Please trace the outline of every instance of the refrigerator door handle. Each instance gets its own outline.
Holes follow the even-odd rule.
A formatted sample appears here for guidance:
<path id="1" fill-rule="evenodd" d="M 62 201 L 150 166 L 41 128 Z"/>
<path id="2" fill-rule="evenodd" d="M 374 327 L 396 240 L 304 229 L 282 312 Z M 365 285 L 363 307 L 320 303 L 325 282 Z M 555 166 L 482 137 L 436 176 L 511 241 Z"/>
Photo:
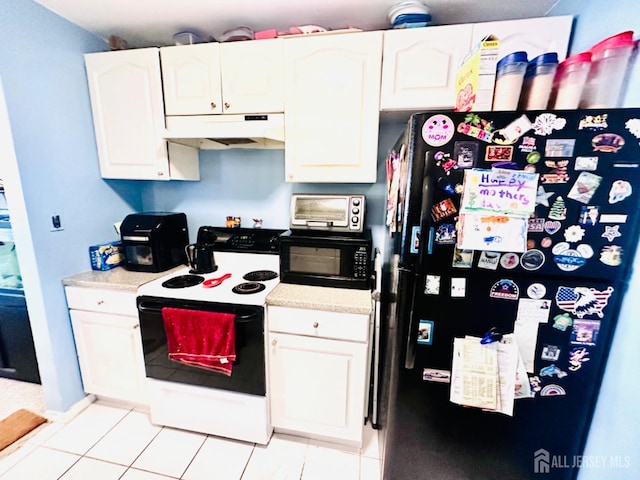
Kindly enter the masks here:
<path id="1" fill-rule="evenodd" d="M 415 292 L 417 281 L 414 281 L 412 287 L 409 298 L 411 299 L 411 308 L 409 312 L 409 323 L 408 327 L 405 360 L 405 369 L 413 369 L 415 365 L 415 349 L 417 342 L 418 330 L 417 325 L 415 325 L 414 319 L 415 315 L 413 306 L 415 297 Z"/>
<path id="2" fill-rule="evenodd" d="M 432 191 L 433 180 L 429 172 L 428 165 L 426 165 L 424 170 L 425 172 L 422 185 L 422 196 L 420 218 L 420 229 L 421 233 L 420 244 L 418 259 L 418 267 L 419 271 L 423 271 L 424 267 L 427 262 L 427 257 L 431 252 L 431 243 L 433 240 L 431 237 L 430 226 L 432 223 L 431 215 L 432 203 Z M 428 163 L 431 157 L 431 151 L 425 155 L 425 161 Z"/>

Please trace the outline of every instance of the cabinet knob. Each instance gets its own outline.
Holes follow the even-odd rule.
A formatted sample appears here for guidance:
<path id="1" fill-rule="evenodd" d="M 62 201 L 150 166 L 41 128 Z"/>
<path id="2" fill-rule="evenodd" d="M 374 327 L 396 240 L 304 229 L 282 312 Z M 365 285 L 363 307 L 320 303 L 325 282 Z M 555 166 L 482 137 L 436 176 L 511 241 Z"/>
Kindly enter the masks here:
<path id="1" fill-rule="evenodd" d="M 104 300 L 98 300 L 97 303 L 97 305 L 102 305 L 104 304 Z"/>
<path id="2" fill-rule="evenodd" d="M 229 109 L 230 107 L 229 103 L 225 102 L 224 105 L 225 109 Z"/>
<path id="3" fill-rule="evenodd" d="M 161 171 L 158 171 L 157 174 L 158 176 L 162 176 L 165 174 Z"/>
<path id="4" fill-rule="evenodd" d="M 274 347 L 277 343 L 277 340 L 275 339 L 274 338 L 271 342 L 271 343 Z"/>
<path id="5" fill-rule="evenodd" d="M 211 109 L 215 109 L 217 106 L 218 105 L 214 102 L 211 102 Z"/>
<path id="6" fill-rule="evenodd" d="M 318 328 L 319 324 L 318 322 L 314 322 L 313 324 L 313 328 Z"/>

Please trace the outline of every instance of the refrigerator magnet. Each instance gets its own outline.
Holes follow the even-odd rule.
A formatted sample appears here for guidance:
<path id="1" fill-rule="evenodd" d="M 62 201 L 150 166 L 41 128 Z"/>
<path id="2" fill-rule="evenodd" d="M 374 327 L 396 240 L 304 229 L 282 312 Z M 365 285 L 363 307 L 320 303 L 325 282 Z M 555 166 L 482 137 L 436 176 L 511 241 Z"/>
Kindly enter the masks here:
<path id="1" fill-rule="evenodd" d="M 456 247 L 453 253 L 452 267 L 457 268 L 472 268 L 472 264 L 473 260 L 474 250 L 460 249 Z"/>
<path id="2" fill-rule="evenodd" d="M 485 161 L 491 162 L 506 161 L 511 161 L 513 156 L 513 146 L 500 146 L 488 145 L 485 151 Z"/>
<path id="3" fill-rule="evenodd" d="M 424 345 L 431 345 L 433 338 L 433 332 L 434 322 L 427 320 L 419 320 L 419 329 L 417 343 Z"/>
<path id="4" fill-rule="evenodd" d="M 541 136 L 545 136 L 551 134 L 555 130 L 562 130 L 566 125 L 566 119 L 559 117 L 555 114 L 549 113 L 544 113 L 537 116 L 534 122 L 533 126 L 535 134 Z"/>
<path id="5" fill-rule="evenodd" d="M 419 226 L 413 226 L 412 229 L 411 237 L 412 241 L 411 242 L 410 253 L 416 254 L 419 252 L 421 227 Z"/>
<path id="6" fill-rule="evenodd" d="M 554 323 L 552 327 L 564 332 L 567 328 L 573 326 L 573 319 L 568 313 L 563 313 L 553 317 Z"/>
<path id="7" fill-rule="evenodd" d="M 451 140 L 455 132 L 454 124 L 448 116 L 441 114 L 437 114 L 428 118 L 424 123 L 422 129 L 422 138 L 429 146 L 438 147 L 444 145 Z"/>
<path id="8" fill-rule="evenodd" d="M 554 196 L 554 192 L 547 192 L 545 191 L 543 186 L 538 186 L 535 203 L 536 207 L 538 205 L 542 205 L 548 207 L 549 207 L 549 199 L 553 194 Z"/>
<path id="9" fill-rule="evenodd" d="M 544 222 L 544 231 L 550 235 L 553 235 L 559 231 L 562 226 L 561 222 L 557 220 L 548 220 Z"/>
<path id="10" fill-rule="evenodd" d="M 520 259 L 520 264 L 525 270 L 532 271 L 539 270 L 537 269 L 541 268 L 545 261 L 545 256 L 543 252 L 537 249 L 530 249 L 523 253 Z"/>
<path id="11" fill-rule="evenodd" d="M 561 348 L 555 345 L 544 345 L 542 349 L 541 355 L 541 359 L 546 361 L 550 361 L 554 362 L 558 360 L 560 356 Z"/>
<path id="12" fill-rule="evenodd" d="M 492 142 L 501 145 L 505 145 L 514 144 L 522 135 L 530 130 L 533 126 L 531 122 L 525 114 L 523 114 L 513 121 L 504 128 L 495 132 L 492 138 Z"/>
<path id="13" fill-rule="evenodd" d="M 458 167 L 463 169 L 472 168 L 476 165 L 479 148 L 479 142 L 473 141 L 456 141 L 454 144 L 453 156 L 457 161 Z"/>
<path id="14" fill-rule="evenodd" d="M 423 371 L 423 378 L 422 376 L 423 381 L 429 381 L 441 383 L 450 383 L 451 372 L 448 370 L 444 370 L 428 368 L 424 368 Z"/>
<path id="15" fill-rule="evenodd" d="M 585 234 L 585 230 L 577 225 L 573 225 L 566 228 L 563 235 L 566 241 L 570 243 L 575 243 L 580 242 L 583 238 Z"/>
<path id="16" fill-rule="evenodd" d="M 516 268 L 519 264 L 519 255 L 513 252 L 509 252 L 502 255 L 500 259 L 500 264 L 502 268 L 510 270 Z"/>
<path id="17" fill-rule="evenodd" d="M 530 298 L 535 299 L 541 299 L 545 296 L 546 292 L 546 288 L 543 284 L 539 283 L 534 283 L 529 286 L 527 290 L 527 294 Z"/>
<path id="18" fill-rule="evenodd" d="M 556 304 L 560 309 L 575 315 L 581 318 L 588 315 L 596 315 L 601 318 L 604 316 L 603 310 L 607 305 L 610 297 L 614 290 L 614 288 L 610 286 L 604 290 L 600 291 L 590 287 L 571 287 L 559 286 L 555 296 Z"/>
<path id="19" fill-rule="evenodd" d="M 440 289 L 441 277 L 438 275 L 427 275 L 425 283 L 424 293 L 430 295 L 440 295 Z"/>
<path id="20" fill-rule="evenodd" d="M 497 270 L 500 258 L 500 253 L 493 251 L 482 251 L 479 258 L 477 267 L 482 269 L 491 270 Z"/>
<path id="21" fill-rule="evenodd" d="M 448 199 L 443 200 L 432 207 L 431 212 L 432 219 L 437 222 L 438 221 L 453 215 L 458 212 L 452 200 L 447 198 Z"/>
<path id="22" fill-rule="evenodd" d="M 490 290 L 489 296 L 492 298 L 496 298 L 512 300 L 517 300 L 519 297 L 519 287 L 512 280 L 506 279 L 501 279 L 493 285 Z"/>
<path id="23" fill-rule="evenodd" d="M 462 298 L 466 296 L 466 278 L 451 278 L 451 291 L 450 293 L 451 297 L 455 297 Z"/>
<path id="24" fill-rule="evenodd" d="M 528 224 L 527 231 L 530 233 L 540 233 L 544 232 L 544 227 L 545 219 L 543 218 L 529 218 L 528 220 Z"/>
<path id="25" fill-rule="evenodd" d="M 598 219 L 600 215 L 600 206 L 588 205 L 586 206 L 581 206 L 579 219 L 578 222 L 580 225 L 587 226 L 594 226 L 598 223 Z"/>
<path id="26" fill-rule="evenodd" d="M 557 220 L 561 221 L 566 219 L 566 205 L 562 196 L 558 196 L 554 201 L 550 208 L 549 212 L 547 217 L 552 220 Z"/>
<path id="27" fill-rule="evenodd" d="M 435 243 L 439 245 L 452 244 L 456 244 L 456 230 L 455 225 L 451 224 L 443 224 L 438 226 L 435 232 Z"/>
<path id="28" fill-rule="evenodd" d="M 613 245 L 609 245 L 603 247 L 600 253 L 600 261 L 604 264 L 612 267 L 616 267 L 621 265 L 622 261 L 622 256 L 623 252 L 620 246 Z"/>
<path id="29" fill-rule="evenodd" d="M 598 156 L 579 156 L 575 158 L 574 169 L 577 171 L 593 171 L 597 170 L 598 166 Z"/>
<path id="30" fill-rule="evenodd" d="M 611 226 L 607 225 L 606 227 L 605 225 L 605 230 L 600 237 L 605 238 L 610 242 L 611 242 L 616 238 L 621 237 L 622 234 L 620 233 L 619 228 L 621 226 L 617 225 Z"/>
<path id="31" fill-rule="evenodd" d="M 521 143 L 518 147 L 521 153 L 529 153 L 526 158 L 527 163 L 532 164 L 536 163 L 541 159 L 541 155 L 536 149 L 536 137 L 523 136 L 521 142 Z"/>
<path id="32" fill-rule="evenodd" d="M 630 119 L 626 121 L 625 126 L 627 130 L 637 138 L 640 138 L 640 119 L 634 118 L 635 119 Z"/>
<path id="33" fill-rule="evenodd" d="M 589 355 L 589 351 L 584 347 L 574 347 L 569 353 L 569 365 L 568 370 L 575 372 L 581 368 L 582 364 L 590 360 Z"/>
<path id="34" fill-rule="evenodd" d="M 540 391 L 540 396 L 559 396 L 566 395 L 566 391 L 562 386 L 555 384 L 544 385 Z"/>
<path id="35" fill-rule="evenodd" d="M 619 202 L 629 197 L 632 193 L 632 187 L 630 183 L 626 181 L 622 180 L 615 180 L 612 185 L 609 194 L 609 203 L 612 204 Z"/>
<path id="36" fill-rule="evenodd" d="M 562 378 L 568 375 L 567 372 L 563 371 L 558 367 L 554 364 L 552 364 L 546 367 L 545 367 L 540 370 L 539 375 L 543 377 L 545 376 L 549 376 L 550 377 L 555 375 L 558 378 Z"/>
<path id="37" fill-rule="evenodd" d="M 597 151 L 607 153 L 616 153 L 623 147 L 625 143 L 624 139 L 620 135 L 612 133 L 603 133 L 593 137 L 591 142 L 593 147 L 594 151 Z"/>
<path id="38" fill-rule="evenodd" d="M 585 129 L 597 131 L 598 130 L 602 130 L 608 127 L 607 118 L 609 114 L 603 113 L 605 114 L 595 115 L 587 114 L 582 117 L 578 124 L 578 130 L 582 130 Z"/>
<path id="39" fill-rule="evenodd" d="M 545 146 L 545 157 L 560 157 L 564 158 L 573 157 L 574 150 L 576 139 L 547 139 Z"/>
<path id="40" fill-rule="evenodd" d="M 568 172 L 568 168 L 569 160 L 545 160 L 544 164 L 549 170 L 548 172 L 541 175 L 541 183 L 546 184 L 562 184 L 567 183 L 570 178 Z"/>
<path id="41" fill-rule="evenodd" d="M 592 346 L 596 345 L 598 335 L 600 327 L 600 320 L 576 319 L 573 324 L 571 335 L 570 343 L 574 345 L 583 345 Z"/>

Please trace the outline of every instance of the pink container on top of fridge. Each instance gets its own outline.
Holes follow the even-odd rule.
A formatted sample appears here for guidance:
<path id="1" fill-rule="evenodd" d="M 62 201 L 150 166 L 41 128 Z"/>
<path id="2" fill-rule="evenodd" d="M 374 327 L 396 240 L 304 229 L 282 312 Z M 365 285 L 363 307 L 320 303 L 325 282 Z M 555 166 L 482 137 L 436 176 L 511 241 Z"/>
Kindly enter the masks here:
<path id="1" fill-rule="evenodd" d="M 549 108 L 554 109 L 575 109 L 579 106 L 584 86 L 591 67 L 591 52 L 582 52 L 569 57 L 559 64 L 556 71 L 549 101 Z"/>
<path id="2" fill-rule="evenodd" d="M 619 106 L 620 97 L 625 78 L 628 72 L 629 61 L 636 43 L 633 38 L 633 31 L 625 31 L 605 39 L 591 47 L 590 51 L 592 54 L 590 71 L 582 94 L 580 108 L 614 108 Z"/>

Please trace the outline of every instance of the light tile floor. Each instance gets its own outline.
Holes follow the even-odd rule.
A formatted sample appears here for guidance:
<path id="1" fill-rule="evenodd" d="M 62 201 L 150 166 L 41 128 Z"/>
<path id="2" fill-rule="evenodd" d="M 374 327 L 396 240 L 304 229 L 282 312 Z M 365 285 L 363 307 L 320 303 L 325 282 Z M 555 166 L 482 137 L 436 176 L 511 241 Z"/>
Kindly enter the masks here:
<path id="1" fill-rule="evenodd" d="M 139 410 L 116 407 L 98 402 L 92 404 L 67 424 L 56 422 L 42 426 L 40 431 L 15 452 L 0 460 L 0 480 L 7 480 L 165 480 L 169 479 L 204 480 L 380 480 L 380 473 L 377 434 L 369 425 L 365 426 L 364 444 L 361 450 L 283 434 L 274 434 L 269 443 L 265 446 L 170 428 L 152 425 L 147 413 Z"/>

